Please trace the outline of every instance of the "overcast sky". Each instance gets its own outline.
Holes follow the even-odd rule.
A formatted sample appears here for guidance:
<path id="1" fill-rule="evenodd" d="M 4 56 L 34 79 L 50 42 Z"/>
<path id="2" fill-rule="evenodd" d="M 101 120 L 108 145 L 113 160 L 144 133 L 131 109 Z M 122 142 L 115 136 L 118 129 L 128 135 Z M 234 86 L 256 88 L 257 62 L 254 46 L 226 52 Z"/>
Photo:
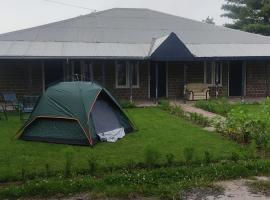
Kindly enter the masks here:
<path id="1" fill-rule="evenodd" d="M 221 6 L 224 0 L 0 0 L 0 33 L 2 33 L 31 27 L 57 21 L 89 13 L 91 10 L 62 5 L 51 2 L 53 1 L 62 2 L 92 9 L 99 11 L 115 7 L 148 8 L 173 14 L 201 21 L 207 17 L 207 16 L 214 17 L 216 24 L 221 25 L 229 21 L 225 18 L 219 17 L 222 13 Z"/>

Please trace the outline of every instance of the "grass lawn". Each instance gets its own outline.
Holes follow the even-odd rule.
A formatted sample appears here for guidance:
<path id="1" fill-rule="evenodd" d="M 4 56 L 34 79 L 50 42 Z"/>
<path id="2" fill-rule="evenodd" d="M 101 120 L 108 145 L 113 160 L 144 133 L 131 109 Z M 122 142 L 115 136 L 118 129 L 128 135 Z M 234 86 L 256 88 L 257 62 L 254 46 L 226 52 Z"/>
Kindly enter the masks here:
<path id="1" fill-rule="evenodd" d="M 29 142 L 17 140 L 15 138 L 16 133 L 22 124 L 19 119 L 19 116 L 10 116 L 8 121 L 0 120 L 0 134 L 1 138 L 0 149 L 0 181 L 15 179 L 21 175 L 22 168 L 26 169 L 26 173 L 40 173 L 45 171 L 45 165 L 48 164 L 52 170 L 63 171 L 65 166 L 67 151 L 73 151 L 74 157 L 72 163 L 73 167 L 77 169 L 88 169 L 88 160 L 95 157 L 100 165 L 105 166 L 114 165 L 121 166 L 127 164 L 131 160 L 135 162 L 142 162 L 144 159 L 144 153 L 146 148 L 153 148 L 159 151 L 164 159 L 167 153 L 174 153 L 176 160 L 183 160 L 183 150 L 188 147 L 195 148 L 195 159 L 202 159 L 205 151 L 211 152 L 216 159 L 220 159 L 229 158 L 233 152 L 243 155 L 246 153 L 244 149 L 234 142 L 226 140 L 217 134 L 208 132 L 203 130 L 199 127 L 177 117 L 173 116 L 158 108 L 137 108 L 135 109 L 128 109 L 127 112 L 135 123 L 139 131 L 128 135 L 123 139 L 115 143 L 100 143 L 93 147 L 87 147 L 52 144 L 36 142 Z"/>

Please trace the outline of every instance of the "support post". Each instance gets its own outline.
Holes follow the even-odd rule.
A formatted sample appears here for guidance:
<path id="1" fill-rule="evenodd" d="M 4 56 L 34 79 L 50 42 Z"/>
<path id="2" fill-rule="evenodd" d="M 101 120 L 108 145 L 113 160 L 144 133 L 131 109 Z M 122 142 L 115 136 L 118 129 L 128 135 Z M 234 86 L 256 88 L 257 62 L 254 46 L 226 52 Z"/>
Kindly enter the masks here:
<path id="1" fill-rule="evenodd" d="M 130 102 L 133 102 L 133 79 L 132 81 L 133 73 L 133 68 L 134 66 L 130 64 L 130 61 L 127 61 L 129 74 L 129 78 L 130 92 Z"/>
<path id="2" fill-rule="evenodd" d="M 186 91 L 187 77 L 187 70 L 188 66 L 186 65 L 184 65 L 184 89 L 183 93 L 184 97 L 184 103 L 186 103 Z"/>
<path id="3" fill-rule="evenodd" d="M 155 86 L 155 100 L 157 104 L 158 98 L 158 83 L 159 85 L 158 78 L 159 74 L 158 69 L 158 64 L 156 61 L 155 68 L 155 80 L 156 78 L 155 83 L 156 83 Z"/>
<path id="4" fill-rule="evenodd" d="M 103 87 L 105 87 L 105 64 L 103 60 L 102 65 L 102 77 Z"/>
<path id="5" fill-rule="evenodd" d="M 45 90 L 45 67 L 44 60 L 41 61 L 41 65 L 42 79 L 42 91 L 44 94 Z"/>

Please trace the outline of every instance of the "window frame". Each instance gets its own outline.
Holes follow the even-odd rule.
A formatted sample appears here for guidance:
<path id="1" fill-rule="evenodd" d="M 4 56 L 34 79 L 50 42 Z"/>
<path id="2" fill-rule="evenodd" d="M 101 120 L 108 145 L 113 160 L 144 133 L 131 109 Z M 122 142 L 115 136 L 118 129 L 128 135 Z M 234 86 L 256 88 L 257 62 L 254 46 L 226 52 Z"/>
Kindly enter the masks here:
<path id="1" fill-rule="evenodd" d="M 139 88 L 139 61 L 116 61 L 115 64 L 115 85 L 116 89 L 126 89 L 131 87 L 134 88 Z M 119 64 L 120 62 L 124 62 L 125 63 L 126 73 L 126 84 L 124 85 L 119 85 L 118 78 L 118 70 Z M 130 85 L 130 81 L 132 77 L 129 76 L 131 75 L 130 70 L 131 69 L 130 66 L 131 62 L 135 62 L 136 73 L 137 79 L 137 84 L 135 85 L 130 86 L 132 85 Z"/>
<path id="2" fill-rule="evenodd" d="M 219 82 L 218 86 L 222 86 L 223 76 L 223 62 L 221 61 L 205 61 L 204 64 L 204 83 L 209 85 L 210 86 L 216 86 L 216 83 L 215 83 L 217 75 L 216 73 L 216 69 L 218 62 L 220 65 L 220 84 Z M 207 83 L 207 66 L 208 62 L 211 62 L 211 83 Z"/>

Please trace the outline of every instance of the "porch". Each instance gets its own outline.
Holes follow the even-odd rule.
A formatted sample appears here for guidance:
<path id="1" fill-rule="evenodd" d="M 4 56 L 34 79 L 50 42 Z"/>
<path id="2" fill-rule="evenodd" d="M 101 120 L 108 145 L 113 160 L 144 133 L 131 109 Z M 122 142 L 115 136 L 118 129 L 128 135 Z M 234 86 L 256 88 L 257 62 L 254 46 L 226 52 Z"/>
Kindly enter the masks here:
<path id="1" fill-rule="evenodd" d="M 28 60 L 0 60 L 0 92 L 7 92 L 12 91 L 16 93 L 19 99 L 24 95 L 39 95 L 50 85 L 60 81 L 74 81 L 78 80 L 87 81 L 95 81 L 109 90 L 113 95 L 119 99 L 131 99 L 140 100 L 160 98 L 179 99 L 183 98 L 184 85 L 188 83 L 204 83 L 209 85 L 211 97 L 221 96 L 234 97 L 264 97 L 269 96 L 270 71 L 269 62 L 261 61 L 204 61 L 182 62 L 151 62 L 147 60 L 130 61 L 120 60 L 56 60 Z"/>

